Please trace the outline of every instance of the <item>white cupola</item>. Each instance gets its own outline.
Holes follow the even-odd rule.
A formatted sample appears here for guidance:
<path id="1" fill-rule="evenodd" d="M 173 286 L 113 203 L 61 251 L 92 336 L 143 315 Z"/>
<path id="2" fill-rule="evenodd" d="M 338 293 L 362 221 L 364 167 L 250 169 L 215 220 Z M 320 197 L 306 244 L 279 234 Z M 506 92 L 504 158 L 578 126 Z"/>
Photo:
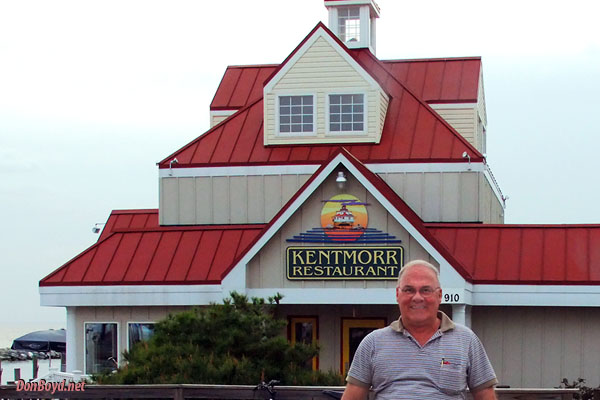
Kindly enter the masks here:
<path id="1" fill-rule="evenodd" d="M 372 0 L 325 0 L 325 5 L 329 13 L 329 29 L 349 48 L 369 48 L 374 55 L 376 46 L 376 19 L 379 18 L 380 12 L 379 6 Z"/>

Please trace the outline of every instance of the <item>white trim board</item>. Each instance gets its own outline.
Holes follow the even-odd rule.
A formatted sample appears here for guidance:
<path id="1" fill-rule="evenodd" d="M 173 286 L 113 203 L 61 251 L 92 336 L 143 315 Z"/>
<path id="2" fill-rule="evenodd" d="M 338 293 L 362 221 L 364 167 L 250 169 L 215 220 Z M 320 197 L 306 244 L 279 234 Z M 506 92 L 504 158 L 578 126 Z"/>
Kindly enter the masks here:
<path id="1" fill-rule="evenodd" d="M 206 304 L 212 302 L 220 302 L 223 297 L 222 285 L 114 285 L 110 286 L 43 286 L 39 288 L 40 298 L 40 305 L 45 306 L 141 306 L 189 305 Z"/>
<path id="2" fill-rule="evenodd" d="M 515 285 L 475 284 L 473 287 L 473 305 L 482 306 L 563 306 L 586 307 L 600 307 L 600 286 L 588 285 Z"/>
<path id="3" fill-rule="evenodd" d="M 318 169 L 320 165 L 312 164 L 310 165 L 268 165 L 246 166 L 204 167 L 163 169 L 159 169 L 159 177 L 198 177 L 221 176 L 275 175 L 314 174 Z M 375 163 L 365 164 L 373 173 L 396 173 L 419 172 L 481 172 L 485 171 L 485 164 L 481 162 L 465 163 Z"/>

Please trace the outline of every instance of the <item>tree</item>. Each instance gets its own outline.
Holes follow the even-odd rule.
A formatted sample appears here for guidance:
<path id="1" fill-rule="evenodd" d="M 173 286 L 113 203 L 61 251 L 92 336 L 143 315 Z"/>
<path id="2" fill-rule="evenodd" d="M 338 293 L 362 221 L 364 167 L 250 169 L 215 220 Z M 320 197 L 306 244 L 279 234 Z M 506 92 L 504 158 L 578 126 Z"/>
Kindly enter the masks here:
<path id="1" fill-rule="evenodd" d="M 225 299 L 223 304 L 212 304 L 208 306 L 170 315 L 155 325 L 155 333 L 149 341 L 137 343 L 130 351 L 124 353 L 126 364 L 114 373 L 97 376 L 96 380 L 101 383 L 139 384 L 180 383 L 231 384 L 255 384 L 263 380 L 276 379 L 287 385 L 342 385 L 342 376 L 334 372 L 325 373 L 305 369 L 306 362 L 318 354 L 318 347 L 297 343 L 292 346 L 281 334 L 287 321 L 274 317 L 281 295 L 277 295 L 267 300 L 252 297 L 250 301 L 246 296 L 233 292 L 231 298 Z"/>

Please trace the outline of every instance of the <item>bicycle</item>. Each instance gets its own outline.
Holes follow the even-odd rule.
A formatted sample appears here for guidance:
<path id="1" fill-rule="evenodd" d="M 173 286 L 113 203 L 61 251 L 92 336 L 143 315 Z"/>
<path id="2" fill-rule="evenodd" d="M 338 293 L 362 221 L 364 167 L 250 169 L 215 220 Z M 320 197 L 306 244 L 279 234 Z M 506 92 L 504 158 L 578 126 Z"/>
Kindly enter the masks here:
<path id="1" fill-rule="evenodd" d="M 263 382 L 259 383 L 253 390 L 257 390 L 266 391 L 269 393 L 269 400 L 275 400 L 276 396 L 276 392 L 273 387 L 281 382 L 277 380 L 272 380 L 267 383 Z"/>

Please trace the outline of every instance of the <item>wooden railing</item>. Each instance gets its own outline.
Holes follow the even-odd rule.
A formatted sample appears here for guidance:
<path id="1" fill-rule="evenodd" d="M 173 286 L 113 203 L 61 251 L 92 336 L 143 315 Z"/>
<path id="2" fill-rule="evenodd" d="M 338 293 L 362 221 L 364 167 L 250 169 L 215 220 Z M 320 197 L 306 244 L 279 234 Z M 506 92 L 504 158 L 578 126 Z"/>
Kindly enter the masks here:
<path id="1" fill-rule="evenodd" d="M 0 386 L 0 399 L 38 399 L 42 398 L 63 399 L 169 399 L 177 400 L 192 399 L 226 399 L 231 400 L 268 399 L 268 393 L 254 390 L 254 386 L 182 384 L 178 385 L 85 385 L 81 391 L 55 391 L 23 390 L 17 391 L 16 385 Z M 522 400 L 560 400 L 573 399 L 578 390 L 574 389 L 497 389 L 496 392 L 499 400 L 517 399 Z M 324 391 L 343 391 L 344 387 L 309 387 L 279 386 L 275 388 L 277 400 L 332 400 L 332 397 L 324 393 Z M 594 400 L 600 400 L 600 391 L 595 394 Z"/>

